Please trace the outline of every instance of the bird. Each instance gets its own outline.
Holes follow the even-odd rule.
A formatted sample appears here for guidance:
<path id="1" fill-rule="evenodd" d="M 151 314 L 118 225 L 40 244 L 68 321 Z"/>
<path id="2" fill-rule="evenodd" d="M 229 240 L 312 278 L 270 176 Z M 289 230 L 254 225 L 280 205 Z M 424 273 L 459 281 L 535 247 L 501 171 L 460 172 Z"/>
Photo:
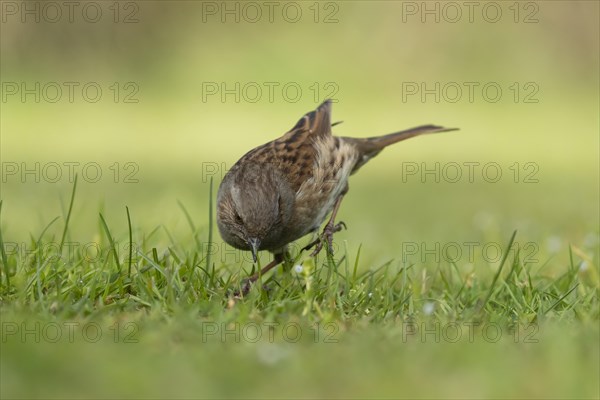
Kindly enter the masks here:
<path id="1" fill-rule="evenodd" d="M 252 149 L 240 158 L 224 176 L 218 190 L 216 212 L 218 230 L 224 242 L 240 250 L 250 251 L 256 264 L 258 251 L 267 250 L 274 254 L 273 261 L 244 281 L 242 292 L 247 294 L 251 284 L 283 261 L 288 245 L 308 234 L 317 232 L 329 214 L 330 216 L 320 236 L 302 250 L 307 250 L 314 247 L 313 256 L 319 253 L 324 245 L 332 252 L 333 234 L 346 227 L 343 222 L 334 223 L 341 203 L 349 188 L 348 178 L 389 145 L 423 134 L 447 132 L 458 129 L 432 125 L 424 125 L 381 136 L 362 138 L 336 136 L 332 135 L 332 127 L 341 122 L 331 123 L 332 100 L 327 99 L 314 110 L 307 113 L 286 133 L 276 139 Z"/>

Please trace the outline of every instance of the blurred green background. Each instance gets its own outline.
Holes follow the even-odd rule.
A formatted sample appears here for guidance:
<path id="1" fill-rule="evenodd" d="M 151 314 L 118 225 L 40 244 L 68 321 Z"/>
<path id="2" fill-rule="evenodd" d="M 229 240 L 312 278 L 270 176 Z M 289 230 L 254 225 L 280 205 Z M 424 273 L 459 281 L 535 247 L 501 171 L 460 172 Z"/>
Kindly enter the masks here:
<path id="1" fill-rule="evenodd" d="M 367 256 L 398 257 L 398 241 L 481 241 L 479 230 L 504 241 L 517 228 L 523 241 L 538 241 L 542 250 L 549 236 L 557 246 L 598 244 L 598 6 L 595 2 L 477 3 L 472 9 L 461 3 L 375 2 L 276 3 L 160 2 L 79 4 L 70 17 L 64 5 L 59 19 L 55 8 L 38 4 L 40 23 L 19 4 L 3 3 L 1 71 L 3 84 L 1 157 L 3 163 L 4 236 L 19 241 L 42 229 L 53 217 L 60 214 L 70 190 L 68 163 L 80 163 L 71 170 L 83 174 L 73 213 L 73 228 L 87 238 L 97 230 L 97 211 L 101 208 L 118 233 L 126 227 L 124 207 L 129 205 L 135 226 L 142 230 L 165 224 L 173 233 L 189 233 L 177 199 L 189 209 L 198 226 L 207 225 L 208 183 L 211 174 L 217 179 L 246 151 L 287 131 L 301 115 L 315 107 L 329 94 L 334 98 L 333 119 L 345 121 L 334 133 L 349 136 L 371 136 L 430 122 L 462 129 L 458 132 L 412 140 L 387 150 L 351 180 L 351 191 L 339 215 L 352 228 L 339 236 L 354 246 L 364 242 Z M 422 169 L 435 167 L 437 161 L 442 168 L 452 162 L 461 166 L 462 177 L 456 184 L 430 174 L 421 180 Z M 489 163 L 498 163 L 503 177 L 496 183 L 487 182 L 481 168 Z M 473 183 L 469 183 L 466 163 L 477 163 Z M 438 82 L 440 90 L 421 98 L 421 85 L 434 90 Z M 39 183 L 34 174 L 20 176 L 25 168 L 35 169 L 38 162 Z M 23 94 L 23 87 L 35 90 L 38 83 L 39 104 L 33 94 Z M 237 94 L 221 94 L 221 84 L 233 92 L 239 83 Z M 95 86 L 103 91 L 97 103 L 85 98 L 95 98 Z M 416 165 L 419 169 L 416 175 L 406 175 L 406 168 Z M 51 163 L 58 163 L 62 176 L 51 184 L 57 169 Z M 66 82 L 74 82 L 72 102 Z M 496 86 L 503 91 L 493 103 Z M 103 175 L 92 184 L 98 170 Z M 472 99 L 467 84 L 474 87 Z M 366 241 L 374 234 L 378 241 Z"/>
<path id="2" fill-rule="evenodd" d="M 435 243 L 496 242 L 504 246 L 513 230 L 518 229 L 517 242 L 536 244 L 534 267 L 556 273 L 566 268 L 571 244 L 597 269 L 599 256 L 599 3 L 586 1 L 476 2 L 471 15 L 465 2 L 350 1 L 346 2 L 275 2 L 270 16 L 268 2 L 197 2 L 191 1 L 81 2 L 74 8 L 72 22 L 66 6 L 3 1 L 0 31 L 0 71 L 2 86 L 0 129 L 2 228 L 4 242 L 20 243 L 38 235 L 54 217 L 65 215 L 72 187 L 68 164 L 80 175 L 68 240 L 85 243 L 99 239 L 101 211 L 119 241 L 127 236 L 126 205 L 130 209 L 136 242 L 151 235 L 151 245 L 163 249 L 171 240 L 159 226 L 166 228 L 177 243 L 193 248 L 194 240 L 178 201 L 185 205 L 205 242 L 208 236 L 209 181 L 213 176 L 215 193 L 223 173 L 245 152 L 288 131 L 300 117 L 330 95 L 334 100 L 333 119 L 345 121 L 333 133 L 346 136 L 372 136 L 427 123 L 461 128 L 456 132 L 419 138 L 389 148 L 350 180 L 350 191 L 338 216 L 350 228 L 335 237 L 354 255 L 361 244 L 361 269 L 403 258 L 402 243 L 423 243 L 430 249 Z M 595 375 L 596 359 L 567 375 L 555 369 L 551 378 L 537 375 L 510 388 L 495 386 L 496 374 L 486 375 L 480 388 L 458 385 L 495 358 L 498 375 L 512 368 L 513 355 L 500 347 L 478 348 L 461 360 L 468 366 L 430 396 L 500 396 L 589 395 L 590 382 L 583 388 L 576 383 L 578 374 Z M 309 390 L 317 371 L 331 371 L 348 348 L 328 349 L 315 371 L 302 362 L 281 370 L 281 378 L 293 379 L 290 395 L 364 395 L 379 387 L 381 396 L 397 395 L 393 386 L 378 386 L 367 378 L 342 390 L 333 381 Z M 76 364 L 77 347 L 63 351 L 51 345 L 35 350 L 15 343 L 2 363 L 3 371 L 18 366 L 6 379 L 9 394 L 42 395 L 24 387 L 26 372 L 42 376 L 46 365 L 29 362 L 50 349 Z M 536 349 L 531 364 L 521 366 L 523 371 L 552 366 L 579 364 L 562 351 L 573 341 L 563 338 Z M 196 376 L 181 374 L 178 339 L 167 345 L 166 368 L 182 387 Z M 418 361 L 425 372 L 440 353 L 445 363 L 462 355 L 462 347 L 424 350 L 431 358 Z M 453 174 L 421 177 L 422 169 L 436 166 L 461 165 L 462 178 L 452 183 Z M 225 362 L 214 367 L 223 373 L 217 386 L 193 386 L 208 395 L 225 396 L 228 378 Z M 410 355 L 382 365 L 380 379 L 394 380 L 384 367 L 410 374 Z M 282 385 L 255 387 L 249 381 L 246 396 L 277 395 Z M 223 358 L 237 364 L 254 357 L 255 348 L 242 348 Z M 197 348 L 187 363 L 202 365 L 223 354 L 206 352 Z M 496 183 L 481 173 L 484 165 L 499 166 L 502 176 Z M 61 369 L 45 383 L 62 396 Z M 407 397 L 430 385 L 424 376 L 407 388 Z M 343 363 L 367 356 L 371 348 L 357 348 Z M 161 347 L 165 333 L 159 331 L 146 348 Z M 146 365 L 164 360 L 161 354 L 136 361 Z M 92 390 L 112 397 L 101 379 Z M 62 223 L 57 223 L 47 233 L 59 240 Z M 100 354 L 122 354 L 118 348 L 98 347 Z M 143 376 L 132 373 L 136 387 L 145 387 Z M 478 163 L 471 183 L 467 163 Z M 121 369 L 111 369 L 100 376 L 126 373 Z M 103 91 L 97 102 L 91 101 L 98 86 Z M 61 177 L 55 181 L 54 162 L 60 166 Z M 130 381 L 117 383 L 117 389 L 128 390 Z M 407 259 L 419 265 L 421 252 Z M 551 384 L 545 391 L 536 387 L 544 380 Z M 86 388 L 75 387 L 70 394 L 81 395 Z M 407 175 L 407 168 L 419 167 L 416 175 Z M 422 86 L 437 93 L 422 95 Z M 216 257 L 217 268 L 228 260 Z M 40 173 L 21 175 L 24 168 Z M 503 93 L 492 101 L 497 86 Z M 595 354 L 584 347 L 581 354 Z M 68 85 L 74 88 L 71 102 Z M 475 88 L 470 99 L 468 85 Z"/>

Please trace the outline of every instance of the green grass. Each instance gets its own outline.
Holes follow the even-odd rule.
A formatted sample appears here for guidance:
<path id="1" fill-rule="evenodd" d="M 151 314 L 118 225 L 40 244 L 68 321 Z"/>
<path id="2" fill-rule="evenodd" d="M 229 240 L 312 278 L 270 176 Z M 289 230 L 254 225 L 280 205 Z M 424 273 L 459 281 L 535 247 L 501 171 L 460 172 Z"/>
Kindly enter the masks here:
<path id="1" fill-rule="evenodd" d="M 188 222 L 191 247 L 184 245 L 163 226 L 141 231 L 136 225 L 135 210 L 123 209 L 126 231 L 111 231 L 112 220 L 98 214 L 97 253 L 72 248 L 73 239 L 70 225 L 77 200 L 76 181 L 64 214 L 31 236 L 25 251 L 15 251 L 1 231 L 2 259 L 1 317 L 2 321 L 2 397 L 269 397 L 483 397 L 598 398 L 599 358 L 599 276 L 593 260 L 576 248 L 567 250 L 568 263 L 558 266 L 550 260 L 530 264 L 515 244 L 519 237 L 516 231 L 504 239 L 501 261 L 491 264 L 482 259 L 436 263 L 394 259 L 378 264 L 362 261 L 361 248 L 351 249 L 339 242 L 335 256 L 318 255 L 314 260 L 302 253 L 254 286 L 245 299 L 232 298 L 244 275 L 251 273 L 248 262 L 221 263 L 206 241 L 212 242 L 212 210 L 207 210 L 206 222 L 195 223 L 183 203 L 179 205 Z M 10 223 L 10 215 L 1 209 L 3 223 Z"/>

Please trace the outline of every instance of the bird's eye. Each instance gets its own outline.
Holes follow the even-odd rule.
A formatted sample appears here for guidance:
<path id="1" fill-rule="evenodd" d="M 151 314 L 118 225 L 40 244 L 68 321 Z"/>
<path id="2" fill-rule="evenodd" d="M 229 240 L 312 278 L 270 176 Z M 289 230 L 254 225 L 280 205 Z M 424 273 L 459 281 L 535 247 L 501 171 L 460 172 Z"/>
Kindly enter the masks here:
<path id="1" fill-rule="evenodd" d="M 236 212 L 234 214 L 234 218 L 236 223 L 241 224 L 243 223 L 243 221 L 240 215 Z"/>

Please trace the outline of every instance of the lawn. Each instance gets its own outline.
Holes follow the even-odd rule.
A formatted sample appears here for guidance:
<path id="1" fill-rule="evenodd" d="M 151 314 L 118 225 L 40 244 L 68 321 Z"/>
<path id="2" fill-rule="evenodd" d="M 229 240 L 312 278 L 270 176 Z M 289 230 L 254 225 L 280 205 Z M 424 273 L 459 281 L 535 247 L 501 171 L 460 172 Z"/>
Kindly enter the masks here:
<path id="1" fill-rule="evenodd" d="M 388 247 L 404 235 L 360 243 L 360 218 L 341 234 L 333 258 L 323 254 L 314 259 L 301 252 L 281 270 L 267 276 L 242 300 L 231 295 L 252 266 L 250 255 L 226 249 L 218 239 L 208 246 L 211 229 L 207 216 L 189 219 L 189 233 L 171 234 L 166 226 L 140 229 L 132 208 L 132 230 L 110 230 L 114 223 L 97 212 L 97 241 L 78 242 L 67 222 L 78 225 L 75 217 L 82 209 L 76 190 L 73 197 L 66 195 L 65 213 L 43 232 L 33 232 L 30 240 L 17 244 L 4 232 L 3 269 L 9 271 L 10 287 L 3 274 L 2 305 L 2 397 L 280 397 L 476 397 L 593 398 L 597 395 L 599 364 L 598 296 L 599 278 L 596 262 L 588 257 L 597 245 L 591 233 L 580 246 L 560 246 L 561 237 L 544 243 L 530 230 L 524 235 L 514 231 L 502 238 L 501 231 L 487 227 L 472 228 L 473 237 L 464 236 L 469 228 L 454 233 L 451 241 L 402 241 L 400 248 Z M 173 204 L 186 220 L 186 207 Z M 10 214 L 3 209 L 2 222 L 10 221 Z M 472 194 L 487 188 L 474 186 Z M 386 219 L 375 211 L 372 218 Z"/>

